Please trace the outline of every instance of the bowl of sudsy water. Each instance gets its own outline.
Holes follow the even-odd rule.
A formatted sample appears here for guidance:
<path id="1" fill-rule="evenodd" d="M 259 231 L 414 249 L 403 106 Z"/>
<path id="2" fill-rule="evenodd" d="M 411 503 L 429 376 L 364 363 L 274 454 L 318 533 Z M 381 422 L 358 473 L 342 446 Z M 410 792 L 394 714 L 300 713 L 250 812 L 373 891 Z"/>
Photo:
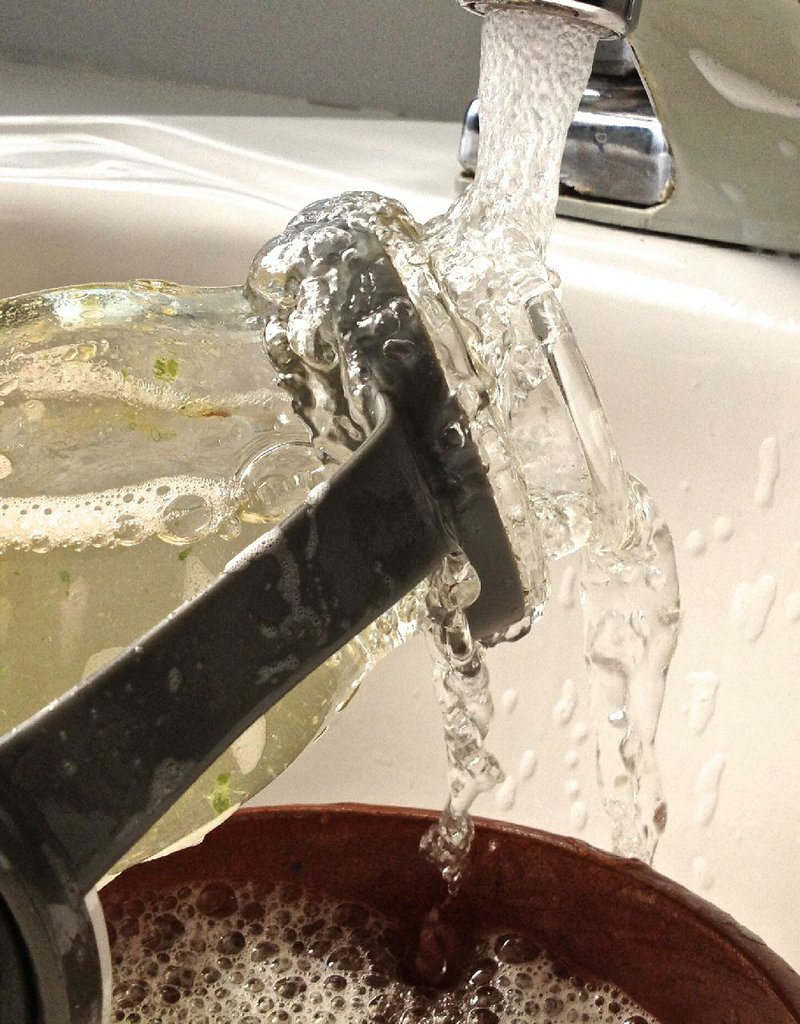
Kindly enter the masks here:
<path id="1" fill-rule="evenodd" d="M 252 808 L 238 812 L 197 845 L 126 870 L 101 891 L 111 947 L 113 987 L 111 1021 L 132 1024 L 339 1024 L 456 1024 L 783 1024 L 800 1021 L 800 978 L 758 939 L 716 908 L 641 863 L 604 854 L 580 842 L 497 822 L 478 819 L 469 861 L 456 894 L 450 896 L 436 869 L 418 853 L 420 838 L 435 819 L 434 812 L 358 806 Z"/>

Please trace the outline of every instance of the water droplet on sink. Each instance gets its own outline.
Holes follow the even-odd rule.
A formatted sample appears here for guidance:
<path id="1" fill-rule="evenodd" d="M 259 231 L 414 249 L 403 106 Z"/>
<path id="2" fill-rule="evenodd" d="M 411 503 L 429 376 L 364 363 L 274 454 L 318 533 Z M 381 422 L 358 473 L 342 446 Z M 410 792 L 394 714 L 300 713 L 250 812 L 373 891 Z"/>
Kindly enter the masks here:
<path id="1" fill-rule="evenodd" d="M 716 696 L 719 685 L 719 678 L 716 673 L 708 671 L 689 672 L 688 680 L 691 688 L 690 704 L 688 710 L 689 728 L 696 735 L 702 734 L 713 716 L 715 709 Z"/>
<path id="2" fill-rule="evenodd" d="M 503 782 L 495 789 L 495 801 L 498 807 L 502 810 L 510 810 L 513 806 L 515 802 L 516 792 L 516 781 L 513 776 L 507 775 Z"/>
<path id="3" fill-rule="evenodd" d="M 769 436 L 762 441 L 759 451 L 759 471 L 754 496 L 755 504 L 761 508 L 767 508 L 771 506 L 774 500 L 775 487 L 780 471 L 780 457 L 778 441 L 777 437 Z"/>
<path id="4" fill-rule="evenodd" d="M 532 777 L 535 771 L 537 759 L 532 749 L 527 749 L 521 754 L 518 769 L 518 776 L 522 779 L 528 779 Z"/>
<path id="5" fill-rule="evenodd" d="M 726 516 L 721 516 L 716 518 L 713 524 L 713 532 L 715 539 L 721 542 L 726 542 L 733 536 L 734 530 L 734 525 L 732 520 Z"/>
<path id="6" fill-rule="evenodd" d="M 589 726 L 584 722 L 577 722 L 573 730 L 573 735 L 575 742 L 580 743 L 585 742 L 589 735 Z"/>
<path id="7" fill-rule="evenodd" d="M 718 800 L 720 783 L 726 760 L 722 753 L 717 753 L 700 769 L 694 786 L 695 796 L 694 823 L 705 827 L 710 823 L 715 814 Z"/>
<path id="8" fill-rule="evenodd" d="M 570 810 L 570 821 L 572 828 L 576 831 L 581 831 L 586 827 L 588 820 L 588 811 L 584 802 L 576 799 L 572 804 Z"/>
<path id="9" fill-rule="evenodd" d="M 714 880 L 714 876 L 709 863 L 703 856 L 697 856 L 693 859 L 692 866 L 692 872 L 696 886 L 703 890 L 708 890 L 713 886 Z"/>
<path id="10" fill-rule="evenodd" d="M 558 701 L 554 705 L 552 713 L 553 720 L 555 724 L 563 726 L 569 723 L 576 709 L 578 696 L 577 687 L 574 681 L 570 679 L 566 679 L 563 685 L 561 695 Z"/>
<path id="11" fill-rule="evenodd" d="M 777 581 L 774 576 L 766 575 L 753 582 L 743 581 L 735 588 L 730 609 L 730 622 L 737 634 L 743 639 L 749 642 L 754 642 L 760 637 L 764 630 L 777 593 Z"/>
<path id="12" fill-rule="evenodd" d="M 516 707 L 519 695 L 517 689 L 510 688 L 505 690 L 500 701 L 505 712 L 508 714 L 512 713 Z"/>
<path id="13" fill-rule="evenodd" d="M 706 549 L 706 540 L 702 531 L 697 528 L 688 534 L 685 543 L 686 550 L 691 554 L 695 556 L 701 555 Z"/>

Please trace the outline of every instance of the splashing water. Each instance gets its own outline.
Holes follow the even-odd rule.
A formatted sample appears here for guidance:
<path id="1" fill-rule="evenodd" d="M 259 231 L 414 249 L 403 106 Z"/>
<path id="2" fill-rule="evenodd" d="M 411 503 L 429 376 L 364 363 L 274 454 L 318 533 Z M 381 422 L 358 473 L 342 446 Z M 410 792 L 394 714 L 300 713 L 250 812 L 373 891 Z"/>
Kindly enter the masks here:
<path id="1" fill-rule="evenodd" d="M 582 548 L 582 582 L 586 643 L 600 785 L 612 821 L 614 849 L 650 860 L 666 817 L 653 746 L 667 668 L 677 636 L 678 598 L 671 539 L 646 490 L 624 472 L 589 375 L 556 296 L 543 258 L 554 223 L 560 161 L 567 132 L 589 73 L 596 40 L 595 31 L 552 17 L 519 10 L 494 12 L 485 19 L 481 73 L 482 132 L 480 160 L 475 183 L 447 213 L 421 229 L 400 205 L 370 193 L 350 194 L 310 206 L 255 261 L 247 287 L 267 305 L 267 348 L 314 435 L 332 451 L 353 447 L 364 434 L 352 401 L 357 389 L 331 343 L 344 270 L 329 259 L 342 224 L 372 231 L 398 271 L 436 346 L 452 390 L 459 398 L 488 470 L 528 595 L 529 625 L 542 611 L 549 593 L 547 561 Z M 443 715 L 451 790 L 441 821 L 423 840 L 423 849 L 438 863 L 451 886 L 456 887 L 473 832 L 468 812 L 475 798 L 504 779 L 502 771 L 484 743 L 493 713 L 483 648 L 470 637 L 465 611 L 478 592 L 471 568 L 457 551 L 429 584 L 427 610 L 436 658 L 435 681 Z"/>
<path id="2" fill-rule="evenodd" d="M 465 609 L 474 601 L 479 585 L 471 566 L 462 556 L 450 556 L 431 580 L 427 598 L 427 608 L 435 652 L 434 681 L 443 718 L 450 779 L 450 796 L 439 822 L 427 832 L 422 841 L 422 851 L 439 866 L 451 892 L 457 890 L 474 830 L 468 811 L 478 795 L 491 789 L 505 778 L 496 758 L 486 750 L 484 743 L 493 714 L 493 706 L 482 644 L 471 637 Z"/>
<path id="3" fill-rule="evenodd" d="M 492 12 L 484 21 L 481 66 L 481 146 L 475 182 L 444 216 L 427 224 L 426 237 L 437 276 L 461 316 L 477 328 L 467 340 L 481 379 L 492 382 L 490 393 L 522 473 L 546 554 L 553 559 L 581 548 L 581 584 L 586 650 L 600 789 L 612 823 L 614 852 L 651 860 L 667 816 L 653 747 L 667 671 L 677 638 L 679 600 L 672 542 L 667 528 L 643 486 L 624 472 L 590 377 L 554 291 L 555 277 L 545 268 L 545 252 L 554 223 L 560 161 L 567 132 L 589 74 L 596 38 L 592 29 L 546 15 L 521 10 Z M 468 844 L 469 833 L 460 822 L 452 835 Z M 457 755 L 451 738 L 450 757 Z"/>
<path id="4" fill-rule="evenodd" d="M 631 480 L 631 491 L 641 515 L 637 545 L 629 549 L 605 550 L 592 544 L 581 553 L 585 644 L 599 783 L 605 807 L 612 821 L 613 850 L 617 853 L 651 862 L 660 835 L 666 824 L 666 810 L 655 751 L 656 728 L 663 699 L 667 671 L 676 645 L 679 620 L 677 583 L 672 542 L 667 528 L 643 488 Z"/>
<path id="5" fill-rule="evenodd" d="M 517 511 L 525 502 L 524 482 L 480 380 L 476 377 L 462 338 L 469 331 L 438 285 L 419 228 L 400 205 L 369 193 L 352 193 L 316 204 L 293 220 L 282 235 L 268 244 L 256 259 L 247 285 L 254 303 L 265 316 L 267 349 L 295 403 L 319 443 L 334 451 L 356 445 L 365 432 L 359 430 L 359 373 L 328 339 L 341 335 L 342 297 L 354 273 L 367 273 L 388 253 L 437 348 L 450 383 L 468 417 L 468 430 L 490 472 L 499 508 L 514 549 L 529 608 L 538 613 L 546 597 L 546 574 L 538 537 L 529 518 Z M 456 888 L 473 831 L 468 811 L 478 793 L 488 790 L 503 777 L 497 762 L 482 746 L 493 711 L 482 645 L 471 637 L 466 610 L 480 593 L 476 574 L 462 553 L 455 549 L 429 583 L 425 608 L 436 657 L 435 679 L 443 715 L 452 793 L 441 821 L 422 842 L 427 852 L 439 865 L 450 886 Z M 335 255 L 344 232 L 365 230 L 375 239 L 359 255 L 350 247 Z M 525 630 L 529 619 L 513 628 Z"/>
<path id="6" fill-rule="evenodd" d="M 428 224 L 426 233 L 436 270 L 462 316 L 477 328 L 470 339 L 473 358 L 484 379 L 493 382 L 492 400 L 503 416 L 503 424 L 518 458 L 529 499 L 540 506 L 541 542 L 546 552 L 559 544 L 555 536 L 569 526 L 560 510 L 566 503 L 559 496 L 587 492 L 583 481 L 573 482 L 582 469 L 576 461 L 572 426 L 547 375 L 547 364 L 540 347 L 535 345 L 521 295 L 548 282 L 544 258 L 558 191 L 558 170 L 567 130 L 587 77 L 595 38 L 556 19 L 493 13 L 486 18 L 483 28 L 480 89 L 482 134 L 479 164 L 474 184 L 446 215 Z M 461 820 L 451 821 L 452 796 L 440 828 L 439 848 L 456 848 L 464 859 L 471 835 Z M 528 404 L 533 395 L 538 406 L 520 425 L 519 407 Z M 513 123 L 521 103 L 528 117 L 523 130 Z M 449 760 L 458 759 L 458 748 L 448 736 Z M 546 589 L 546 565 L 536 567 Z M 497 771 L 485 781 L 496 782 L 502 777 Z"/>

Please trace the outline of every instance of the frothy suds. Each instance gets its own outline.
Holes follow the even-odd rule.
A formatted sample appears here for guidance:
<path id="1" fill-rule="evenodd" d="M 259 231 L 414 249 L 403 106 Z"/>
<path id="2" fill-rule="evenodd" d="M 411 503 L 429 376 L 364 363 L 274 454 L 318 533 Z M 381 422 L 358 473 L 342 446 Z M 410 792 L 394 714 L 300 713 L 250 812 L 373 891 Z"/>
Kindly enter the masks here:
<path id="1" fill-rule="evenodd" d="M 530 1024 L 651 1024 L 655 1020 L 612 984 L 580 979 L 559 966 L 527 938 L 513 933 L 485 934 L 474 944 L 451 988 L 441 989 L 408 982 L 415 951 L 407 939 L 389 920 L 360 904 L 329 902 L 291 887 L 234 889 L 220 881 L 204 885 L 143 893 L 141 898 L 118 902 L 106 898 L 113 966 L 113 1020 L 119 1024 L 190 1022 L 194 1024 L 397 1024 L 502 1024 L 524 1020 Z"/>
<path id="2" fill-rule="evenodd" d="M 45 495 L 22 498 L 11 497 L 0 499 L 0 552 L 9 549 L 42 553 L 60 547 L 109 547 L 134 545 L 156 535 L 173 544 L 186 544 L 216 531 L 237 512 L 244 493 L 234 483 L 191 475 L 163 477 L 129 487 L 69 495 Z"/>

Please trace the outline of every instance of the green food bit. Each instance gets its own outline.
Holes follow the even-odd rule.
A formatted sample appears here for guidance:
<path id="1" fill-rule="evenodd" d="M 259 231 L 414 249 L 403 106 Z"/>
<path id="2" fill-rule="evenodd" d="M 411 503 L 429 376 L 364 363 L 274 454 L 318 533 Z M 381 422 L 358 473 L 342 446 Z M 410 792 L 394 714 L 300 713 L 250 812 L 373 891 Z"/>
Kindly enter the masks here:
<path id="1" fill-rule="evenodd" d="M 70 593 L 71 583 L 71 574 L 66 570 L 59 570 L 58 577 L 63 587 L 64 595 L 68 597 Z"/>
<path id="2" fill-rule="evenodd" d="M 178 554 L 178 559 L 181 561 L 185 561 L 188 557 L 192 549 L 191 545 L 187 547 L 182 549 Z"/>
<path id="3" fill-rule="evenodd" d="M 215 791 L 211 798 L 212 807 L 217 814 L 221 814 L 228 810 L 229 810 L 231 803 L 229 794 L 221 791 Z"/>
<path id="4" fill-rule="evenodd" d="M 6 679 L 8 673 L 5 666 L 0 665 L 0 682 Z"/>
<path id="5" fill-rule="evenodd" d="M 160 357 L 155 360 L 153 371 L 153 375 L 156 379 L 170 382 L 175 380 L 178 374 L 178 361 L 173 357 L 168 358 Z"/>
<path id="6" fill-rule="evenodd" d="M 127 380 L 129 376 L 130 376 L 132 372 L 131 368 L 127 367 L 120 368 L 120 373 L 123 379 L 123 380 Z"/>
<path id="7" fill-rule="evenodd" d="M 621 788 L 627 786 L 629 783 L 629 776 L 625 774 L 620 774 L 615 777 L 614 782 L 614 786 L 617 788 Z"/>
<path id="8" fill-rule="evenodd" d="M 230 809 L 231 805 L 230 782 L 230 773 L 221 773 L 217 776 L 210 799 L 213 808 L 216 813 L 221 814 Z"/>

